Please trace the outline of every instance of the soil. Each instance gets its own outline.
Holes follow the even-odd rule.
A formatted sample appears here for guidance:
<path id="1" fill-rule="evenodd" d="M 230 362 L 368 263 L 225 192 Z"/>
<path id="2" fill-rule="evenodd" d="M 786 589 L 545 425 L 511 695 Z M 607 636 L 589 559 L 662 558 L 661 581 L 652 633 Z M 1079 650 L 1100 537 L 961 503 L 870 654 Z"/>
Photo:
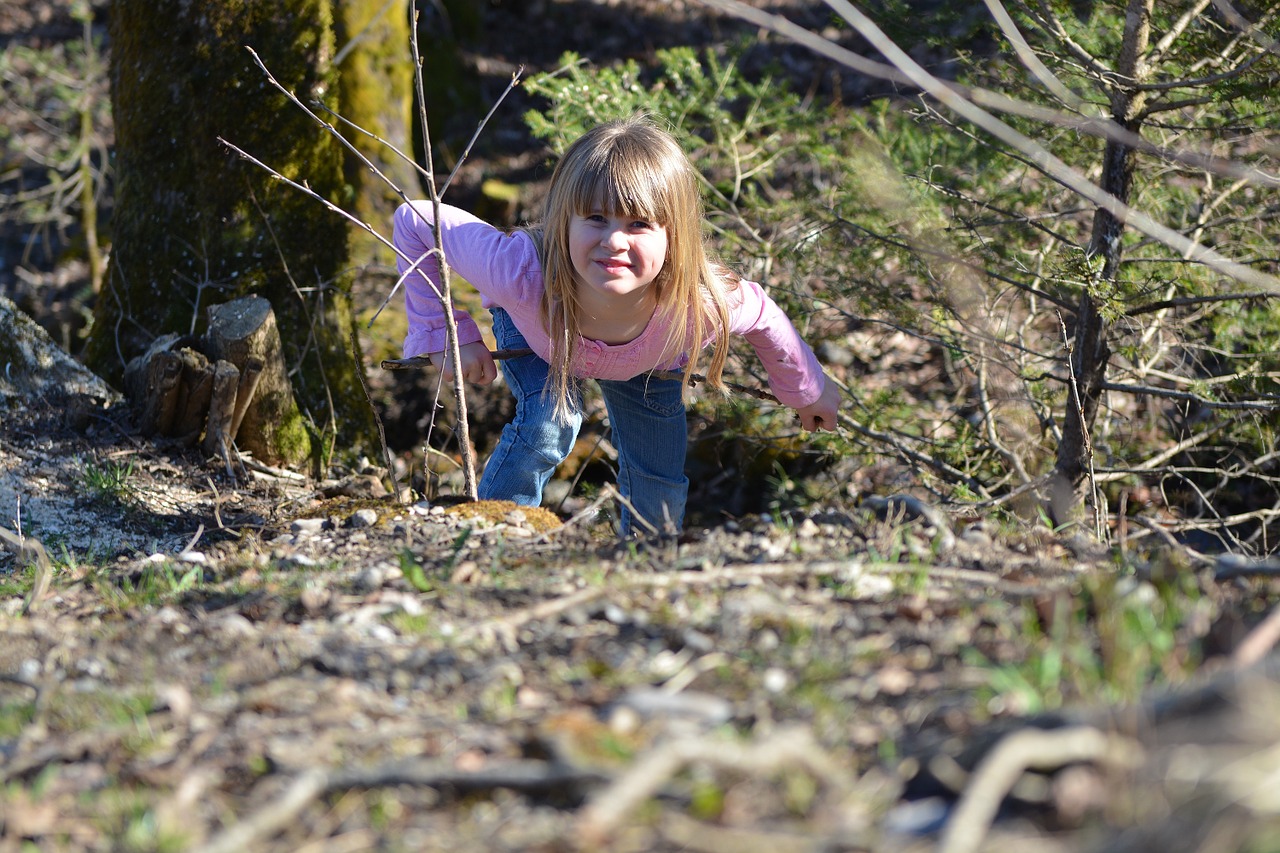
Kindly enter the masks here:
<path id="1" fill-rule="evenodd" d="M 1219 579 L 1175 550 L 1127 555 L 1039 527 L 948 515 L 892 487 L 897 473 L 827 470 L 826 499 L 803 508 L 702 512 L 682 537 L 617 541 L 608 520 L 609 493 L 576 494 L 555 513 L 386 493 L 393 480 L 374 463 L 333 471 L 321 480 L 246 462 L 242 471 L 137 432 L 128 406 L 34 397 L 0 411 L 0 524 L 22 540 L 0 554 L 0 850 L 336 851 L 341 850 L 887 850 L 964 849 L 961 826 L 971 826 L 993 851 L 1267 849 L 1276 809 L 1255 797 L 1275 771 L 1276 685 L 1266 659 L 1272 582 L 1264 578 Z M 1190 578 L 1201 603 L 1161 652 L 1170 669 L 1196 649 L 1180 691 L 1040 716 L 992 683 L 998 665 L 1023 661 L 1031 643 L 1098 578 L 1119 579 L 1115 595 L 1157 596 L 1172 572 Z M 626 50 L 636 33 L 689 33 L 693 4 L 581 2 L 577 12 L 623 23 L 600 48 Z M 983 795 L 979 760 L 1008 753 L 1010 731 L 1041 738 L 1019 741 L 1038 770 Z M 488 33 L 533 29 L 538 4 L 490 3 L 511 17 Z M 60 6 L 31 3 L 3 10 L 0 21 L 48 22 Z M 1001 807 L 993 830 L 972 808 Z"/>

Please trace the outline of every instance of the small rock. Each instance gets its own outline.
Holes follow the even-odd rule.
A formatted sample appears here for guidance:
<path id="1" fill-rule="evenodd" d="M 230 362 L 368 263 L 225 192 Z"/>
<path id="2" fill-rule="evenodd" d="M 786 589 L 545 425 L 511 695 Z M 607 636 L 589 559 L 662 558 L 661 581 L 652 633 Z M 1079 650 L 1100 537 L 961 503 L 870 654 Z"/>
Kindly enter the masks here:
<path id="1" fill-rule="evenodd" d="M 314 535 L 324 530 L 327 522 L 324 518 L 300 518 L 294 520 L 291 525 L 291 530 L 294 534 L 305 535 Z"/>
<path id="2" fill-rule="evenodd" d="M 790 685 L 790 677 L 786 671 L 777 667 L 770 667 L 764 673 L 762 679 L 762 685 L 767 692 L 774 694 L 779 694 L 785 691 Z"/>
<path id="3" fill-rule="evenodd" d="M 387 573 L 381 566 L 375 565 L 363 569 L 355 578 L 355 585 L 360 591 L 367 592 L 371 592 L 381 588 L 387 579 Z"/>
<path id="4" fill-rule="evenodd" d="M 256 635 L 257 630 L 249 620 L 238 613 L 228 613 L 216 623 L 223 631 L 232 636 L 249 637 Z"/>
<path id="5" fill-rule="evenodd" d="M 900 696 L 906 693 L 915 683 L 915 676 L 909 671 L 900 665 L 892 664 L 884 667 L 876 674 L 876 682 L 880 692 L 890 696 Z"/>
<path id="6" fill-rule="evenodd" d="M 300 602 L 305 612 L 310 616 L 316 616 L 322 613 L 328 605 L 332 598 L 332 592 L 326 587 L 309 587 L 302 590 L 300 597 Z"/>
<path id="7" fill-rule="evenodd" d="M 348 526 L 354 528 L 365 528 L 374 526 L 377 522 L 379 517 L 375 510 L 368 508 L 361 508 L 352 514 L 347 523 Z"/>

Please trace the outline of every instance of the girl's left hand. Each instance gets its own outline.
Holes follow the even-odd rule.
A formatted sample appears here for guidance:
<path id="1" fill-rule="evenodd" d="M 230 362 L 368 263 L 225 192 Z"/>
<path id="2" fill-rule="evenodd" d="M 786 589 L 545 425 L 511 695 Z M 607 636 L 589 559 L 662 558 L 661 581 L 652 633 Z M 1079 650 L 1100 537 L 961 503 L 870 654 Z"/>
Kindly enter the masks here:
<path id="1" fill-rule="evenodd" d="M 826 377 L 823 391 L 820 397 L 814 402 L 797 410 L 801 420 L 801 424 L 804 429 L 810 431 L 828 430 L 833 431 L 837 429 L 838 423 L 837 414 L 840 401 L 840 391 L 834 382 Z"/>

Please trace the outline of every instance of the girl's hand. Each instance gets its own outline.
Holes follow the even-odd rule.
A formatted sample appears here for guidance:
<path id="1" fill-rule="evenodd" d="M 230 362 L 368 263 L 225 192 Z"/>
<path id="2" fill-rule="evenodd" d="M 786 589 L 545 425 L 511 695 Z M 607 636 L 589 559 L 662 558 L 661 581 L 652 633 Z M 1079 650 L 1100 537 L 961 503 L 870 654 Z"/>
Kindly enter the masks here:
<path id="1" fill-rule="evenodd" d="M 826 378 L 823 391 L 818 400 L 797 410 L 801 420 L 801 424 L 804 429 L 810 431 L 826 430 L 831 431 L 836 430 L 838 424 L 837 413 L 840 401 L 840 390 L 832 380 Z"/>
<path id="2" fill-rule="evenodd" d="M 497 378 L 497 366 L 486 344 L 481 341 L 459 346 L 460 354 L 461 374 L 464 380 L 475 384 L 486 385 L 492 383 Z M 429 353 L 433 364 L 441 365 L 441 374 L 445 382 L 452 382 L 455 374 L 452 359 L 447 357 L 445 352 Z"/>

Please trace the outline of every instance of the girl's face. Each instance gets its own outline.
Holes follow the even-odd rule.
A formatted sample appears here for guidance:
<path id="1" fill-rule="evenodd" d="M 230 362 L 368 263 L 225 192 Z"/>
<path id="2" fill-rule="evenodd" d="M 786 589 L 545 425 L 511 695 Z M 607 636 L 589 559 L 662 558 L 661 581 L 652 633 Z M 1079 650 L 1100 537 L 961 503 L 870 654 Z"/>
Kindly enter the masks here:
<path id="1" fill-rule="evenodd" d="M 596 210 L 571 216 L 568 237 L 570 256 L 580 287 L 585 287 L 605 296 L 637 296 L 653 282 L 660 272 L 666 260 L 668 244 L 667 229 L 660 224 Z"/>

